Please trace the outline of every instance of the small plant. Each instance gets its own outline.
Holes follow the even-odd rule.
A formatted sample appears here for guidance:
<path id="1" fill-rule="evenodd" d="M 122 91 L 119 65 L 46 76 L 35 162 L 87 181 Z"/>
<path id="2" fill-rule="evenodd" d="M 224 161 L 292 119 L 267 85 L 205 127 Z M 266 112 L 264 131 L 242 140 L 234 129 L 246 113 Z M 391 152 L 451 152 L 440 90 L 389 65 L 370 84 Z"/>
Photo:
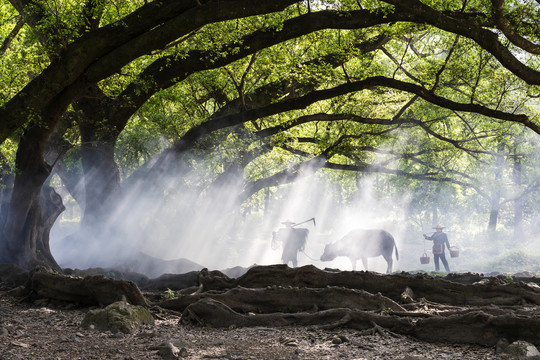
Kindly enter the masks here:
<path id="1" fill-rule="evenodd" d="M 382 314 L 389 315 L 391 315 L 393 313 L 393 309 L 390 307 L 386 307 L 388 308 L 382 309 L 381 313 L 382 311 Z"/>
<path id="2" fill-rule="evenodd" d="M 512 276 L 506 276 L 503 281 L 507 284 L 509 284 L 513 282 L 514 280 Z"/>
<path id="3" fill-rule="evenodd" d="M 442 278 L 446 277 L 446 274 L 444 273 L 436 272 L 432 272 L 431 275 L 432 276 L 436 278 Z"/>
<path id="4" fill-rule="evenodd" d="M 169 299 L 173 299 L 175 298 L 175 294 L 174 291 L 169 288 L 166 288 L 168 289 L 164 291 L 165 295 L 166 298 Z"/>

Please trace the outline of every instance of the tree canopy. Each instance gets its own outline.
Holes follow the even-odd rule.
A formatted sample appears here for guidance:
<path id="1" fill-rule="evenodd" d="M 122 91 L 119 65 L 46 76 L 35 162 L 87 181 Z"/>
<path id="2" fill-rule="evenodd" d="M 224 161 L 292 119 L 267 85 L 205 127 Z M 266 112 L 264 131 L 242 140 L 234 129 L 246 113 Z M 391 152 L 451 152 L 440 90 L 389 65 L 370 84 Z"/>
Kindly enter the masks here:
<path id="1" fill-rule="evenodd" d="M 338 185 L 341 198 L 358 189 L 360 176 L 379 173 L 389 193 L 410 192 L 413 199 L 407 211 L 411 219 L 429 209 L 431 220 L 437 222 L 440 210 L 454 202 L 489 216 L 486 226 L 493 231 L 510 203 L 516 237 L 536 231 L 531 226 L 524 231 L 523 221 L 533 224 L 540 210 L 534 200 L 540 185 L 538 134 L 540 130 L 540 4 L 536 1 L 430 1 L 408 0 L 331 1 L 159 0 L 149 1 L 79 0 L 1 0 L 0 5 L 0 89 L 0 140 L 2 144 L 3 183 L 0 260 L 29 267 L 39 263 L 58 267 L 49 247 L 49 230 L 65 208 L 51 181 L 54 173 L 82 211 L 78 241 L 89 243 L 120 234 L 118 216 L 141 224 L 170 205 L 164 198 L 198 202 L 202 195 L 214 200 L 198 209 L 203 215 L 218 202 L 224 203 L 221 213 L 263 211 L 271 198 L 279 198 L 279 187 L 296 181 L 309 169 L 322 173 Z M 132 195 L 143 192 L 157 194 L 153 203 L 135 203 Z M 188 213 L 176 212 L 175 217 L 188 218 Z"/>

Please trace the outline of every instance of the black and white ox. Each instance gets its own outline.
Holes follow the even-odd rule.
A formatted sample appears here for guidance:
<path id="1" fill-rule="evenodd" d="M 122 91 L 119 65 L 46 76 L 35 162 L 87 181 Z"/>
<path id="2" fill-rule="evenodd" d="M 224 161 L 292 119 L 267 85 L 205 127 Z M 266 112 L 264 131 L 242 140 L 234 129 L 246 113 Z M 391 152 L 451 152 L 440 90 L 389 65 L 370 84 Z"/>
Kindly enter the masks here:
<path id="1" fill-rule="evenodd" d="M 377 229 L 355 229 L 350 232 L 341 239 L 333 243 L 326 245 L 324 252 L 321 256 L 320 261 L 331 261 L 340 256 L 344 256 L 349 258 L 352 264 L 353 270 L 356 270 L 356 263 L 358 259 L 361 259 L 364 267 L 367 272 L 368 268 L 368 258 L 373 257 L 383 256 L 387 263 L 387 273 L 391 273 L 393 263 L 392 254 L 395 247 L 396 260 L 399 260 L 398 250 L 392 235 L 385 230 Z"/>

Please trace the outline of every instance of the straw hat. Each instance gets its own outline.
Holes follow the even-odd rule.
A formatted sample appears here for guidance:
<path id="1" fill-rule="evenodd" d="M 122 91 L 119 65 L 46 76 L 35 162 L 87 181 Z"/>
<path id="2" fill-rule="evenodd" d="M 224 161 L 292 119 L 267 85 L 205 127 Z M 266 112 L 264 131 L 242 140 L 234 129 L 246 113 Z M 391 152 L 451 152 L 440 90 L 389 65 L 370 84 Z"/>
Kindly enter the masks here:
<path id="1" fill-rule="evenodd" d="M 286 221 L 282 222 L 282 224 L 290 226 L 294 225 L 295 223 L 287 219 Z"/>
<path id="2" fill-rule="evenodd" d="M 438 224 L 438 226 L 437 224 L 434 228 L 433 226 L 433 229 L 442 229 L 446 228 L 442 226 Z"/>

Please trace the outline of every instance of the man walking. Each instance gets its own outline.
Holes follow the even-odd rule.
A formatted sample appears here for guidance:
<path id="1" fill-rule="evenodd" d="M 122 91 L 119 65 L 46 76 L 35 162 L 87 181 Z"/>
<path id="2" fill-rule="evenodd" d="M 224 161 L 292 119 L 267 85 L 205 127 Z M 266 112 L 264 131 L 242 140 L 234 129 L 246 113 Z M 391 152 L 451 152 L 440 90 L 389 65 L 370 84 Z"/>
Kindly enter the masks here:
<path id="1" fill-rule="evenodd" d="M 445 268 L 446 272 L 450 272 L 449 266 L 445 256 L 445 245 L 450 251 L 450 246 L 447 234 L 443 232 L 444 227 L 440 225 L 437 225 L 433 228 L 437 231 L 430 236 L 423 234 L 425 239 L 433 241 L 433 246 L 432 250 L 434 257 L 435 271 L 439 271 L 439 259 L 441 260 Z"/>
<path id="2" fill-rule="evenodd" d="M 295 228 L 292 226 L 299 225 L 287 219 L 286 221 L 281 223 L 286 226 L 278 230 L 278 232 L 273 232 L 272 244 L 272 248 L 277 248 L 279 243 L 283 244 L 282 262 L 287 265 L 290 261 L 293 267 L 297 267 L 298 263 L 297 258 L 297 253 L 304 250 L 309 230 L 304 228 Z"/>

